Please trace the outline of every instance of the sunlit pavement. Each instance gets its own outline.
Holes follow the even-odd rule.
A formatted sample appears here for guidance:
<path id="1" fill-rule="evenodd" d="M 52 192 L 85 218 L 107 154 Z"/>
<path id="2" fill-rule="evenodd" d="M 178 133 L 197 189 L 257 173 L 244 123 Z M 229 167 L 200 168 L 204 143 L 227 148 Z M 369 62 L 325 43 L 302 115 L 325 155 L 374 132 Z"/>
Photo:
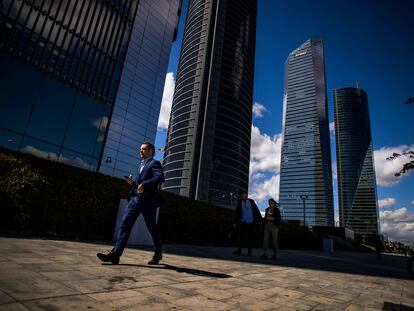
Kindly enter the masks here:
<path id="1" fill-rule="evenodd" d="M 262 252 L 257 248 L 251 257 L 245 255 L 235 256 L 232 248 L 173 245 L 164 245 L 164 258 L 158 266 L 148 266 L 147 261 L 152 257 L 152 251 L 135 248 L 127 248 L 119 265 L 102 264 L 97 258 L 96 253 L 111 249 L 110 245 L 91 242 L 84 242 L 37 239 L 0 238 L 0 310 L 195 310 L 414 310 L 414 278 L 410 278 L 405 270 L 406 257 L 385 255 L 377 259 L 375 254 L 340 252 L 295 251 L 281 250 L 276 261 L 258 259 Z"/>

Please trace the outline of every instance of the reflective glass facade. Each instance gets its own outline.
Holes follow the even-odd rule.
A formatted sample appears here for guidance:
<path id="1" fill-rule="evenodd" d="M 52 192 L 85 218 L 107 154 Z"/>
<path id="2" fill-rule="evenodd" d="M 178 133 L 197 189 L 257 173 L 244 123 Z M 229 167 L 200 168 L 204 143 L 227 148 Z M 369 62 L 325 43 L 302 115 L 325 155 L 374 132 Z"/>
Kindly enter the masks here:
<path id="1" fill-rule="evenodd" d="M 281 159 L 280 186 L 279 196 L 280 204 L 284 211 L 284 218 L 290 220 L 299 220 L 307 225 L 334 226 L 334 220 L 330 147 L 329 126 L 325 80 L 324 55 L 322 39 L 310 39 L 290 53 L 285 64 L 285 85 L 283 109 L 283 137 Z"/>
<path id="2" fill-rule="evenodd" d="M 113 104 L 115 97 L 128 45 L 129 38 L 139 0 L 115 0 L 107 1 L 93 0 L 89 1 L 49 0 L 36 1 L 18 0 L 2 0 L 0 7 L 0 44 L 1 54 L 13 57 L 51 76 L 64 84 L 73 88 L 101 102 Z"/>
<path id="3" fill-rule="evenodd" d="M 100 170 L 103 173 L 119 177 L 131 174 L 135 174 L 139 165 L 139 147 L 145 141 L 155 141 L 158 119 L 171 46 L 177 30 L 181 1 L 177 0 L 140 0 L 131 36 L 117 95 L 105 144 Z"/>
<path id="4" fill-rule="evenodd" d="M 252 112 L 257 1 L 253 0 L 235 1 L 237 0 L 222 1 L 190 0 L 183 40 L 167 139 L 167 149 L 164 160 L 164 169 L 166 180 L 162 188 L 174 193 L 224 206 L 234 206 L 233 196 L 241 189 L 248 191 L 251 123 Z"/>
<path id="5" fill-rule="evenodd" d="M 0 145 L 50 159 L 92 170 L 98 170 L 102 158 L 103 146 L 107 133 L 108 124 L 117 98 L 119 85 L 124 79 L 123 70 L 126 57 L 134 56 L 136 49 L 132 49 L 131 36 L 138 23 L 136 16 L 140 1 L 136 0 L 93 0 L 89 1 L 49 0 L 30 1 L 24 0 L 5 0 L 0 2 Z M 175 25 L 178 20 L 177 13 L 179 1 L 163 1 L 176 3 L 174 17 L 167 22 Z M 150 69 L 159 70 L 160 64 L 147 64 Z M 154 19 L 144 18 L 147 24 L 157 23 Z M 175 30 L 171 30 L 170 43 Z M 156 121 L 152 131 L 156 129 Z M 166 65 L 164 66 L 164 80 Z"/>
<path id="6" fill-rule="evenodd" d="M 367 94 L 362 90 L 358 88 L 340 88 L 334 90 L 334 104 L 338 183 L 339 213 L 340 225 L 349 228 L 359 235 L 376 233 L 380 233 L 377 201 L 376 192 L 376 182 L 374 166 L 368 100 Z"/>

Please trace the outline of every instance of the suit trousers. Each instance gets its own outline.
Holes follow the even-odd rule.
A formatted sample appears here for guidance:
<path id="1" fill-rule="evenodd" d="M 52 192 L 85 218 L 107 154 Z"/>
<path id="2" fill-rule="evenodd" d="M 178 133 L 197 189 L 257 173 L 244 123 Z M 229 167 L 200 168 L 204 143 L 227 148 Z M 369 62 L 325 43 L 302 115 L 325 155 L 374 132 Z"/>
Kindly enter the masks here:
<path id="1" fill-rule="evenodd" d="M 251 254 L 253 242 L 254 227 L 254 223 L 248 223 L 242 222 L 240 223 L 239 232 L 239 247 L 240 251 L 243 246 L 244 246 L 248 248 L 248 254 Z"/>
<path id="2" fill-rule="evenodd" d="M 264 228 L 263 248 L 264 253 L 268 248 L 269 238 L 271 235 L 273 247 L 274 252 L 278 252 L 278 228 L 273 221 L 266 221 Z"/>
<path id="3" fill-rule="evenodd" d="M 144 204 L 142 199 L 138 196 L 136 196 L 131 198 L 124 212 L 124 213 L 121 225 L 118 231 L 118 235 L 117 240 L 113 249 L 114 255 L 121 256 L 125 248 L 132 229 L 138 217 L 142 213 L 145 223 L 152 238 L 154 246 L 155 251 L 155 255 L 159 256 L 162 252 L 161 240 L 158 226 L 156 220 L 157 208 L 147 204 Z"/>

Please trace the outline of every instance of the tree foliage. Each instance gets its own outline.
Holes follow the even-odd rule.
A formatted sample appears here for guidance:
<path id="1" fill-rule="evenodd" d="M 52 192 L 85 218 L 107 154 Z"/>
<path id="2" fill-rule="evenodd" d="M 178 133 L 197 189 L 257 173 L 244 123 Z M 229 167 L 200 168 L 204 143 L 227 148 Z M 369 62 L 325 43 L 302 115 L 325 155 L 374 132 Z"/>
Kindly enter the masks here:
<path id="1" fill-rule="evenodd" d="M 411 170 L 414 169 L 414 152 L 413 150 L 409 150 L 400 154 L 398 153 L 392 153 L 394 154 L 386 159 L 389 160 L 393 160 L 400 157 L 408 157 L 410 160 L 408 162 L 404 163 L 402 169 L 394 175 L 397 176 L 397 177 L 401 175 L 406 173 Z M 414 96 L 406 99 L 405 104 L 410 104 L 414 103 Z"/>

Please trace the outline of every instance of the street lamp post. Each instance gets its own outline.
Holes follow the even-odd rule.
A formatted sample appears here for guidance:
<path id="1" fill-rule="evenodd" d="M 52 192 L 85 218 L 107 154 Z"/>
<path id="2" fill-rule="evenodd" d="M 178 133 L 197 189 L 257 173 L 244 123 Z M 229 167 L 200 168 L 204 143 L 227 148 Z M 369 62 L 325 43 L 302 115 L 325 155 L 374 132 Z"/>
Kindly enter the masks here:
<path id="1" fill-rule="evenodd" d="M 305 227 L 306 225 L 305 206 L 305 200 L 309 198 L 308 197 L 307 195 L 300 195 L 301 200 L 302 198 L 303 206 L 303 223 Z"/>

